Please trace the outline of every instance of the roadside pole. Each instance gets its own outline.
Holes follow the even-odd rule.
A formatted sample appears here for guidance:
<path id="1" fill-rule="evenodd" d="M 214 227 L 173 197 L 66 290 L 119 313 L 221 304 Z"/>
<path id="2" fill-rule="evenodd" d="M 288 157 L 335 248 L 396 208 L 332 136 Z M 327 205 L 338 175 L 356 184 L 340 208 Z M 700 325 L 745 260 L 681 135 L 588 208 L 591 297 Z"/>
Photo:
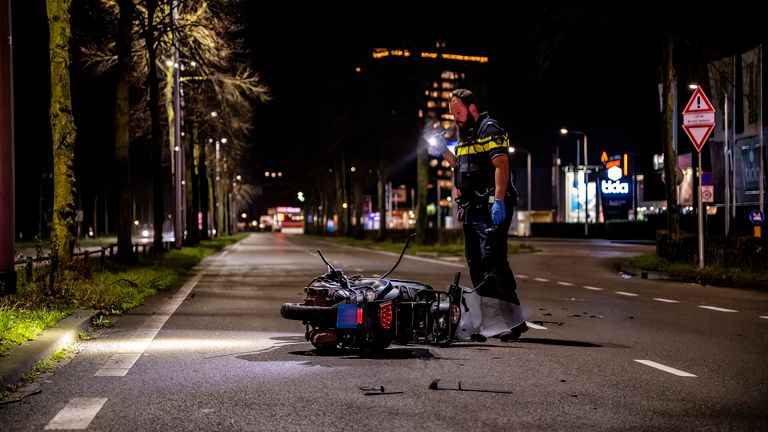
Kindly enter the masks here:
<path id="1" fill-rule="evenodd" d="M 10 0 L 0 0 L 0 295 L 16 293 L 16 274 L 14 264 L 15 238 L 15 207 L 13 114 L 12 55 L 11 10 Z"/>
<path id="2" fill-rule="evenodd" d="M 702 164 L 701 149 L 714 128 L 715 110 L 700 86 L 695 91 L 683 112 L 684 121 L 683 128 L 691 140 L 698 153 L 698 166 L 697 170 L 698 180 L 697 207 L 698 219 L 698 244 L 699 268 L 703 268 L 705 264 L 704 241 L 704 220 L 703 216 L 704 212 L 702 196 Z"/>

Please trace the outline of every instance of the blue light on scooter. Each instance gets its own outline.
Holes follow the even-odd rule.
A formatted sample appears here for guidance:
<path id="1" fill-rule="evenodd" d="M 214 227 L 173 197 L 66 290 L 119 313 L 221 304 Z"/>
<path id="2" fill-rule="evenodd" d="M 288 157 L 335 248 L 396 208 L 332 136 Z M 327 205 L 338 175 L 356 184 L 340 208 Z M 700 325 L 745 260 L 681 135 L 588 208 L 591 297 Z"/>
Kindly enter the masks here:
<path id="1" fill-rule="evenodd" d="M 360 308 L 355 304 L 342 303 L 338 305 L 337 321 L 336 326 L 338 328 L 356 328 L 359 323 L 362 323 L 362 308 Z"/>

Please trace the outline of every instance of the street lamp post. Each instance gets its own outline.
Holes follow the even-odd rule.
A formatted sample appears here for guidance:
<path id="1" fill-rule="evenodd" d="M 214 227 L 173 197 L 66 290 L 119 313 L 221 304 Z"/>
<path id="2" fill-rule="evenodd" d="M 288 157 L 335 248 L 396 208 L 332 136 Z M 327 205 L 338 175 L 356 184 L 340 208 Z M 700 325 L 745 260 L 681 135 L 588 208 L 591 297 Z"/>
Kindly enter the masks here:
<path id="1" fill-rule="evenodd" d="M 531 179 L 532 173 L 531 155 L 530 151 L 514 147 L 509 147 L 509 153 L 513 154 L 517 151 L 520 151 L 526 153 L 527 163 L 527 200 L 527 209 L 530 219 L 531 205 L 532 197 L 531 193 L 532 189 Z"/>
<path id="2" fill-rule="evenodd" d="M 566 135 L 569 133 L 573 134 L 582 135 L 584 139 L 583 142 L 584 175 L 585 195 L 584 211 L 585 211 L 584 233 L 585 237 L 588 236 L 588 219 L 589 215 L 588 210 L 588 170 L 587 147 L 587 143 L 588 139 L 586 133 L 579 131 L 562 128 L 560 131 L 562 135 Z M 579 165 L 578 160 L 578 139 L 577 142 L 577 170 Z"/>

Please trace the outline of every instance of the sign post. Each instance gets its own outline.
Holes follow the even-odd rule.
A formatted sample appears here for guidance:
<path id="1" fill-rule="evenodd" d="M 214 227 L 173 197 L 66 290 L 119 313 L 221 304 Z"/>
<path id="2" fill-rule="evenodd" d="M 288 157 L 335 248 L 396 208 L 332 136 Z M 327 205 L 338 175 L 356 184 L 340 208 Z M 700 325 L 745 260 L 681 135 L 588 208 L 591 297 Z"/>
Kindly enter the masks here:
<path id="1" fill-rule="evenodd" d="M 698 153 L 698 210 L 698 234 L 699 268 L 704 268 L 704 242 L 702 188 L 702 173 L 701 150 L 704 144 L 714 128 L 715 122 L 715 110 L 701 87 L 697 87 L 694 93 L 683 111 L 684 120 L 683 125 L 684 130 L 691 140 Z"/>

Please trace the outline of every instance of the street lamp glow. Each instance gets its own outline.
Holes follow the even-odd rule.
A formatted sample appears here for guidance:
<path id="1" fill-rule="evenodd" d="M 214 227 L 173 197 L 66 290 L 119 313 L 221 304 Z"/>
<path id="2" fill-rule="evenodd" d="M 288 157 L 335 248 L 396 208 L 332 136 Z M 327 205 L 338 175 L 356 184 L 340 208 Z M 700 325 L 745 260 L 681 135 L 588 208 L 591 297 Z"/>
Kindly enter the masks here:
<path id="1" fill-rule="evenodd" d="M 698 84 L 694 83 L 690 83 L 688 86 L 688 87 L 690 90 L 694 90 L 698 88 L 699 86 Z"/>
<path id="2" fill-rule="evenodd" d="M 212 111 L 210 115 L 213 117 L 217 117 L 218 115 L 219 114 L 215 111 Z"/>
<path id="3" fill-rule="evenodd" d="M 278 175 L 274 172 L 272 172 L 271 175 L 272 178 L 274 178 Z"/>
<path id="4" fill-rule="evenodd" d="M 270 176 L 270 172 L 269 171 L 265 171 L 264 173 L 265 177 L 269 177 Z"/>
<path id="5" fill-rule="evenodd" d="M 277 175 L 278 177 L 282 177 L 283 175 L 283 173 L 282 172 L 278 172 Z"/>
<path id="6" fill-rule="evenodd" d="M 222 143 L 226 144 L 228 140 L 226 139 L 228 138 L 222 138 L 221 141 Z"/>
<path id="7" fill-rule="evenodd" d="M 235 177 L 237 181 L 241 181 L 242 180 L 242 176 L 238 174 L 239 175 L 235 175 L 237 176 Z"/>
<path id="8" fill-rule="evenodd" d="M 515 152 L 515 148 L 510 146 L 508 149 L 509 154 L 510 153 L 514 153 Z"/>
<path id="9" fill-rule="evenodd" d="M 138 220 L 134 220 L 134 225 L 137 226 L 139 225 L 139 221 Z"/>
<path id="10" fill-rule="evenodd" d="M 195 61 L 191 61 L 190 64 L 191 67 L 196 67 L 197 65 Z"/>
<path id="11" fill-rule="evenodd" d="M 355 172 L 356 171 L 356 167 L 352 166 L 350 169 L 351 172 Z"/>
<path id="12" fill-rule="evenodd" d="M 248 214 L 244 212 L 241 214 L 241 218 L 244 219 L 246 219 L 248 215 L 246 215 Z"/>
<path id="13" fill-rule="evenodd" d="M 564 135 L 568 134 L 568 129 L 562 128 L 561 127 L 560 132 L 563 136 Z"/>
<path id="14" fill-rule="evenodd" d="M 346 202 L 342 204 L 342 207 L 345 209 L 349 208 L 348 207 L 348 205 Z"/>

